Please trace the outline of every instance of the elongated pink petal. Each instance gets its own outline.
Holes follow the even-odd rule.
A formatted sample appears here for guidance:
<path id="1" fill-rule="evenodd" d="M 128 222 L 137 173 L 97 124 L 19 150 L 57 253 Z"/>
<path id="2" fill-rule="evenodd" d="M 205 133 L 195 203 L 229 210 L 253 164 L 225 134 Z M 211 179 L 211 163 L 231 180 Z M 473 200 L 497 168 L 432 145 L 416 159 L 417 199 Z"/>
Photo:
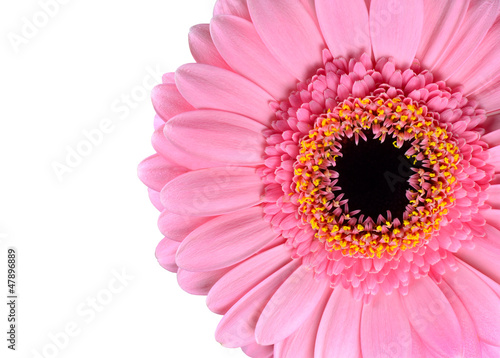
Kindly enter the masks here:
<path id="1" fill-rule="evenodd" d="M 153 132 L 152 141 L 152 145 L 156 152 L 166 160 L 168 160 L 177 163 L 178 166 L 190 169 L 198 169 L 222 166 L 225 164 L 223 163 L 212 161 L 186 152 L 175 145 L 169 140 L 168 140 L 164 134 L 164 129 L 165 123 Z"/>
<path id="2" fill-rule="evenodd" d="M 487 189 L 486 194 L 487 192 L 488 196 L 486 203 L 487 204 L 492 206 L 492 208 L 496 209 L 500 209 L 500 184 L 494 184 L 496 185 L 492 185 Z"/>
<path id="3" fill-rule="evenodd" d="M 150 188 L 148 188 L 148 195 L 150 200 L 156 209 L 160 211 L 163 211 L 164 209 L 163 205 L 161 203 L 160 197 L 160 193 Z"/>
<path id="4" fill-rule="evenodd" d="M 179 269 L 177 273 L 177 280 L 181 288 L 185 291 L 191 294 L 196 295 L 205 295 L 209 292 L 211 288 L 222 276 L 230 270 L 230 268 L 225 268 L 213 271 L 201 272 L 193 272 L 182 269 Z"/>
<path id="5" fill-rule="evenodd" d="M 323 296 L 325 290 L 329 289 L 329 280 L 319 280 L 315 279 L 314 271 L 303 266 L 294 272 L 277 291 L 266 306 L 256 326 L 256 339 L 259 344 L 267 345 L 276 343 L 284 339 L 297 330 L 304 321 L 308 319 Z"/>
<path id="6" fill-rule="evenodd" d="M 284 245 L 280 245 L 260 253 L 240 264 L 225 275 L 218 281 L 210 291 L 207 297 L 207 306 L 214 312 L 223 314 L 257 284 L 292 260 L 292 250 Z"/>
<path id="7" fill-rule="evenodd" d="M 447 272 L 443 278 L 459 298 L 464 305 L 476 327 L 476 331 L 479 337 L 483 342 L 495 345 L 500 343 L 498 340 L 500 336 L 500 305 L 498 304 L 499 298 L 497 294 L 479 277 L 468 267 L 460 261 L 458 261 L 459 270 L 452 272 Z"/>
<path id="8" fill-rule="evenodd" d="M 464 18 L 469 6 L 470 0 L 457 1 L 451 0 L 424 0 L 424 12 L 425 12 L 422 36 L 416 57 L 420 60 L 424 68 L 432 68 L 442 54 L 447 48 L 454 37 Z"/>
<path id="9" fill-rule="evenodd" d="M 162 83 L 165 84 L 175 84 L 175 72 L 168 72 L 162 75 Z"/>
<path id="10" fill-rule="evenodd" d="M 158 192 L 170 181 L 176 177 L 187 172 L 187 169 L 171 163 L 166 160 L 161 156 L 157 154 L 154 154 L 141 162 L 138 167 L 138 175 L 141 181 L 147 186 Z"/>
<path id="11" fill-rule="evenodd" d="M 233 16 L 218 16 L 212 19 L 211 26 L 212 37 L 219 51 L 224 58 L 234 70 L 247 78 L 257 84 L 278 100 L 285 98 L 296 85 L 297 79 L 288 73 L 288 71 L 276 60 L 263 43 L 256 31 L 252 23 L 241 18 Z"/>
<path id="12" fill-rule="evenodd" d="M 352 292 L 339 287 L 334 290 L 324 311 L 320 324 L 316 341 L 316 346 L 314 358 L 335 357 L 361 357 L 360 336 L 360 322 L 363 303 L 353 299 Z"/>
<path id="13" fill-rule="evenodd" d="M 298 330 L 288 337 L 275 345 L 275 353 L 274 358 L 303 357 L 314 357 L 315 346 L 318 328 L 326 305 L 327 304 L 332 293 L 331 288 L 324 291 L 323 296 L 308 319 L 304 322 Z"/>
<path id="14" fill-rule="evenodd" d="M 464 86 L 464 93 L 468 94 L 491 83 L 500 72 L 500 65 L 498 61 L 500 54 L 500 50 L 498 45 L 500 42 L 500 19 L 497 20 L 490 29 L 479 46 L 461 68 L 452 75 L 450 79 L 453 82 Z"/>
<path id="15" fill-rule="evenodd" d="M 362 313 L 361 324 L 361 343 L 362 355 L 368 357 L 388 356 L 407 357 L 411 357 L 412 350 L 410 325 L 403 305 L 401 301 L 400 294 L 396 291 L 389 295 L 382 292 L 375 296 L 370 304 L 364 305 Z"/>
<path id="16" fill-rule="evenodd" d="M 486 110 L 490 115 L 495 115 L 499 114 L 500 108 L 500 74 L 497 74 L 492 81 L 489 82 L 483 87 L 474 93 L 474 97 L 478 102 L 482 109 Z"/>
<path id="17" fill-rule="evenodd" d="M 164 125 L 165 121 L 158 115 L 157 114 L 154 116 L 154 120 L 153 124 L 154 130 L 156 130 Z"/>
<path id="18" fill-rule="evenodd" d="M 167 270 L 171 272 L 177 272 L 178 268 L 175 262 L 175 256 L 180 243 L 164 238 L 159 243 L 156 248 L 155 255 L 160 265 Z"/>
<path id="19" fill-rule="evenodd" d="M 485 129 L 485 133 L 487 133 L 500 129 L 500 113 L 496 114 L 489 114 L 486 119 L 480 126 Z M 500 82 L 500 76 L 497 76 L 499 80 Z"/>
<path id="20" fill-rule="evenodd" d="M 495 346 L 484 343 L 481 343 L 481 350 L 482 354 L 481 357 L 486 358 L 495 358 L 500 356 L 500 348 L 499 346 Z"/>
<path id="21" fill-rule="evenodd" d="M 465 63 L 474 52 L 479 45 L 486 34 L 495 21 L 500 3 L 496 0 L 471 0 L 470 5 L 463 22 L 449 47 L 442 54 L 441 58 L 432 69 L 437 74 L 443 79 L 448 79 Z"/>
<path id="22" fill-rule="evenodd" d="M 500 297 L 500 283 L 497 282 L 490 277 L 484 274 L 475 267 L 474 267 L 470 265 L 466 262 L 462 260 L 462 263 L 470 269 L 477 276 L 485 283 Z"/>
<path id="23" fill-rule="evenodd" d="M 213 13 L 214 17 L 220 15 L 231 15 L 240 17 L 249 21 L 251 20 L 250 15 L 248 11 L 247 2 L 246 0 L 217 0 L 214 9 Z"/>
<path id="24" fill-rule="evenodd" d="M 383 57 L 394 57 L 396 64 L 401 68 L 405 68 L 410 66 L 416 54 L 421 37 L 423 25 L 424 11 L 423 0 L 415 0 L 397 1 L 391 2 L 391 6 L 387 6 L 387 0 L 372 0 L 370 10 L 370 19 L 371 41 L 374 55 L 376 59 Z"/>
<path id="25" fill-rule="evenodd" d="M 258 320 L 265 306 L 276 291 L 283 283 L 300 265 L 300 260 L 294 260 L 263 281 L 240 300 L 224 315 L 217 328 L 216 333 L 216 340 L 227 347 L 233 348 L 247 345 L 255 342 L 255 328 Z"/>
<path id="26" fill-rule="evenodd" d="M 176 241 L 182 241 L 190 233 L 195 229 L 206 222 L 212 219 L 214 217 L 201 217 L 185 216 L 172 213 L 165 209 L 160 215 L 158 221 L 158 226 L 161 233 L 171 240 Z"/>
<path id="27" fill-rule="evenodd" d="M 364 53 L 371 54 L 371 43 L 369 29 L 368 9 L 366 7 L 364 0 L 352 0 L 348 1 L 338 0 L 316 0 L 316 5 L 318 20 L 324 37 L 330 51 L 334 57 L 356 58 Z"/>
<path id="28" fill-rule="evenodd" d="M 151 93 L 152 102 L 156 112 L 164 121 L 168 121 L 172 117 L 180 113 L 187 111 L 194 110 L 194 107 L 189 104 L 180 93 L 177 88 L 175 84 L 161 84 L 154 87 Z"/>
<path id="29" fill-rule="evenodd" d="M 273 346 L 265 346 L 259 345 L 255 343 L 256 344 L 252 344 L 242 347 L 242 351 L 247 355 L 252 358 L 273 358 Z"/>
<path id="30" fill-rule="evenodd" d="M 500 130 L 495 130 L 483 136 L 482 137 L 481 139 L 484 141 L 491 147 L 500 145 Z"/>
<path id="31" fill-rule="evenodd" d="M 173 213 L 190 216 L 213 216 L 232 212 L 250 207 L 260 203 L 263 189 L 261 180 L 253 168 L 229 167 L 227 168 L 212 168 L 189 172 L 178 177 L 168 183 L 161 192 L 161 200 L 166 209 Z"/>
<path id="32" fill-rule="evenodd" d="M 291 74 L 300 80 L 304 80 L 316 71 L 322 64 L 322 54 L 325 44 L 315 22 L 311 17 L 302 3 L 294 0 L 282 0 L 278 1 L 258 0 L 248 0 L 248 5 L 251 17 L 258 33 L 267 47 L 277 60 L 281 62 L 289 71 Z"/>
<path id="33" fill-rule="evenodd" d="M 500 210 L 498 209 L 487 209 L 483 210 L 480 210 L 480 214 L 481 214 L 488 224 L 494 227 L 498 230 L 500 230 Z M 500 244 L 500 237 L 499 239 L 499 246 Z"/>
<path id="34" fill-rule="evenodd" d="M 270 223 L 263 219 L 262 207 L 254 207 L 218 217 L 202 225 L 189 234 L 179 247 L 176 258 L 176 262 L 179 267 L 191 271 L 208 271 L 217 270 L 238 263 L 254 254 L 278 236 L 272 229 Z"/>
<path id="35" fill-rule="evenodd" d="M 198 109 L 214 109 L 223 110 L 247 116 L 256 120 L 267 125 L 273 119 L 274 114 L 269 107 L 269 104 L 273 99 L 270 95 L 258 86 L 247 79 L 233 72 L 216 67 L 203 64 L 187 64 L 180 67 L 176 72 L 176 83 L 181 94 L 192 105 Z"/>
<path id="36" fill-rule="evenodd" d="M 185 152 L 214 161 L 234 165 L 258 165 L 264 162 L 263 156 L 265 144 L 265 139 L 262 132 L 266 127 L 247 117 L 223 111 L 211 110 L 199 110 L 180 114 L 170 120 L 164 127 L 164 133 L 168 140 Z"/>
<path id="37" fill-rule="evenodd" d="M 455 255 L 496 282 L 500 284 L 500 260 L 497 258 L 500 257 L 500 231 L 488 225 L 485 227 L 486 231 L 486 238 L 476 238 L 474 241 L 475 247 L 471 249 L 463 248 L 458 251 Z"/>
<path id="38" fill-rule="evenodd" d="M 489 149 L 488 152 L 489 156 L 490 156 L 489 160 L 489 164 L 493 165 L 495 167 L 495 171 L 496 173 L 500 173 L 500 146 L 496 146 L 494 147 Z M 499 98 L 500 100 L 500 96 L 499 94 Z M 500 104 L 499 102 L 499 106 L 500 108 Z"/>
<path id="39" fill-rule="evenodd" d="M 230 68 L 221 56 L 215 46 L 211 37 L 209 24 L 199 24 L 192 27 L 191 28 L 188 35 L 190 49 L 194 59 L 198 63 L 210 65 L 230 70 Z"/>
<path id="40" fill-rule="evenodd" d="M 411 330 L 411 339 L 412 353 L 412 357 L 438 358 L 443 358 L 441 357 L 435 353 L 431 352 L 422 341 L 416 332 L 412 327 Z"/>
<path id="41" fill-rule="evenodd" d="M 300 0 L 300 1 L 313 20 L 314 21 L 317 23 L 317 19 L 315 7 L 315 0 Z M 318 26 L 320 25 L 318 24 L 317 24 Z"/>
<path id="42" fill-rule="evenodd" d="M 454 312 L 447 298 L 430 277 L 422 277 L 413 282 L 407 296 L 402 297 L 411 324 L 422 340 L 425 345 L 431 350 L 440 355 L 446 357 L 456 357 L 460 356 L 463 350 L 460 325 Z"/>
<path id="43" fill-rule="evenodd" d="M 444 280 L 438 285 L 449 301 L 460 323 L 464 350 L 464 357 L 480 357 L 481 351 L 480 343 L 474 323 L 471 318 L 471 316 L 460 299 L 447 282 L 450 278 L 448 276 L 448 280 Z M 456 282 L 462 286 L 466 284 L 465 282 Z"/>

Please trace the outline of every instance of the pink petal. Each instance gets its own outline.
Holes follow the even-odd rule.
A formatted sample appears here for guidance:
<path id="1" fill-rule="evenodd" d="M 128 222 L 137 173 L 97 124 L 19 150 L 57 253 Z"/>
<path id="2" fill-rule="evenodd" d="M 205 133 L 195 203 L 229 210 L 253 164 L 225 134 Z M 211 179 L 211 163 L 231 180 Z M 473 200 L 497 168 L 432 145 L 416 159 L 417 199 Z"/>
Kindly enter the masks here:
<path id="1" fill-rule="evenodd" d="M 168 121 L 172 117 L 178 114 L 186 111 L 190 111 L 194 109 L 182 96 L 178 90 L 175 84 L 161 84 L 154 87 L 151 93 L 152 102 L 156 112 L 164 121 Z"/>
<path id="2" fill-rule="evenodd" d="M 190 233 L 195 229 L 214 217 L 201 217 L 185 216 L 172 213 L 165 209 L 160 215 L 158 221 L 158 226 L 161 233 L 171 240 L 176 241 L 182 241 Z"/>
<path id="3" fill-rule="evenodd" d="M 462 260 L 462 264 L 466 266 L 469 270 L 473 271 L 476 276 L 478 277 L 485 283 L 500 297 L 500 284 L 494 281 L 494 280 L 487 276 L 482 273 L 474 267 Z"/>
<path id="4" fill-rule="evenodd" d="M 173 213 L 190 216 L 211 216 L 224 214 L 251 207 L 261 202 L 263 187 L 260 177 L 253 168 L 229 167 L 225 168 L 217 168 L 205 169 L 189 172 L 178 177 L 168 183 L 161 192 L 161 200 L 166 209 Z"/>
<path id="5" fill-rule="evenodd" d="M 187 64 L 180 67 L 176 72 L 176 83 L 180 92 L 189 103 L 199 109 L 218 109 L 244 115 L 254 119 L 262 123 L 267 124 L 274 118 L 274 114 L 269 106 L 269 102 L 273 100 L 271 96 L 258 86 L 245 78 L 233 72 L 216 67 L 202 64 Z"/>
<path id="6" fill-rule="evenodd" d="M 451 80 L 464 86 L 464 93 L 468 94 L 491 83 L 500 72 L 500 65 L 498 61 L 500 54 L 500 49 L 498 45 L 500 42 L 500 19 L 498 19 L 490 29 L 476 50 L 466 62 L 451 78 Z"/>
<path id="7" fill-rule="evenodd" d="M 259 344 L 267 345 L 276 343 L 284 339 L 294 332 L 308 319 L 323 296 L 325 290 L 329 289 L 329 280 L 321 279 L 317 281 L 313 270 L 302 266 L 291 275 L 277 291 L 266 306 L 256 326 L 256 339 Z"/>
<path id="8" fill-rule="evenodd" d="M 500 357 L 500 348 L 499 346 L 495 346 L 484 343 L 481 343 L 481 349 L 482 353 L 481 357 L 486 358 L 495 358 Z"/>
<path id="9" fill-rule="evenodd" d="M 199 24 L 191 27 L 188 37 L 190 49 L 194 59 L 198 63 L 210 65 L 229 70 L 231 69 L 221 56 L 215 46 L 211 37 L 209 24 Z"/>
<path id="10" fill-rule="evenodd" d="M 495 184 L 497 185 L 491 185 L 486 191 L 487 195 L 488 193 L 488 197 L 486 203 L 486 204 L 490 205 L 495 209 L 500 209 L 500 184 Z"/>
<path id="11" fill-rule="evenodd" d="M 171 119 L 164 127 L 164 133 L 168 140 L 176 146 L 187 153 L 214 161 L 234 165 L 254 165 L 263 164 L 263 157 L 265 145 L 265 139 L 261 132 L 267 127 L 247 117 L 223 111 L 209 110 L 199 110 L 181 114 Z"/>
<path id="12" fill-rule="evenodd" d="M 459 260 L 457 262 L 459 268 L 456 272 L 451 271 L 446 273 L 443 278 L 459 298 L 467 310 L 475 325 L 478 336 L 483 342 L 495 345 L 500 343 L 500 312 L 499 297 L 488 285 L 469 268 Z"/>
<path id="13" fill-rule="evenodd" d="M 216 332 L 216 340 L 227 347 L 233 348 L 247 345 L 255 342 L 255 328 L 258 320 L 265 306 L 276 291 L 282 284 L 300 265 L 300 260 L 293 260 L 285 266 L 263 281 L 240 300 L 225 314 L 218 326 Z"/>
<path id="14" fill-rule="evenodd" d="M 444 357 L 457 357 L 461 355 L 463 349 L 462 344 L 460 325 L 454 312 L 448 300 L 432 279 L 427 276 L 416 280 L 410 285 L 408 295 L 402 297 L 411 324 L 422 340 L 425 345 L 432 351 Z"/>
<path id="15" fill-rule="evenodd" d="M 238 17 L 232 16 L 216 16 L 211 23 L 211 31 L 214 42 L 221 54 L 233 69 L 250 80 L 257 84 L 278 100 L 287 98 L 290 92 L 296 85 L 297 79 L 290 75 L 286 69 L 276 60 L 263 43 L 256 31 L 252 23 Z"/>
<path id="16" fill-rule="evenodd" d="M 323 296 L 308 319 L 304 322 L 298 330 L 288 337 L 275 345 L 275 358 L 304 357 L 314 357 L 314 353 L 316 344 L 317 331 L 325 308 L 332 293 L 331 288 L 324 291 Z"/>
<path id="17" fill-rule="evenodd" d="M 491 115 L 496 115 L 500 109 L 500 73 L 495 78 L 486 85 L 474 93 L 474 97 L 478 102 L 480 107 L 485 110 Z"/>
<path id="18" fill-rule="evenodd" d="M 155 207 L 156 208 L 160 211 L 163 211 L 164 209 L 163 205 L 161 203 L 160 197 L 160 193 L 150 188 L 148 188 L 148 195 L 150 200 Z"/>
<path id="19" fill-rule="evenodd" d="M 264 346 L 254 343 L 256 344 L 252 344 L 242 347 L 242 351 L 247 355 L 252 358 L 273 358 L 273 346 Z"/>
<path id="20" fill-rule="evenodd" d="M 153 121 L 154 130 L 156 130 L 164 125 L 165 121 L 158 115 L 156 114 L 154 117 L 154 123 Z"/>
<path id="21" fill-rule="evenodd" d="M 177 163 L 177 165 L 191 169 L 197 169 L 215 167 L 224 165 L 223 163 L 215 162 L 186 152 L 181 149 L 168 140 L 164 134 L 164 125 L 162 125 L 153 133 L 152 140 L 152 145 L 156 152 L 161 155 L 165 160 Z"/>
<path id="22" fill-rule="evenodd" d="M 487 133 L 500 129 L 500 113 L 498 114 L 487 114 L 487 116 L 486 120 L 482 123 L 481 124 L 481 128 L 484 128 L 486 133 Z M 500 80 L 500 76 L 496 77 Z"/>
<path id="23" fill-rule="evenodd" d="M 467 309 L 453 290 L 446 282 L 448 280 L 444 280 L 438 285 L 449 301 L 461 325 L 462 337 L 464 349 L 463 356 L 466 357 L 480 357 L 481 350 L 477 333 L 476 328 Z M 466 282 L 458 283 L 463 286 Z"/>
<path id="24" fill-rule="evenodd" d="M 479 211 L 488 224 L 494 227 L 498 230 L 500 230 L 500 210 L 496 209 L 487 209 L 485 210 L 481 210 Z"/>
<path id="25" fill-rule="evenodd" d="M 416 54 L 421 37 L 423 24 L 424 12 L 423 0 L 417 0 L 395 1 L 391 2 L 391 6 L 388 5 L 386 0 L 372 0 L 370 10 L 370 25 L 372 46 L 375 59 L 379 59 L 383 57 L 394 57 L 396 63 L 398 67 L 405 69 L 410 66 Z"/>
<path id="26" fill-rule="evenodd" d="M 361 357 L 360 336 L 360 327 L 361 313 L 363 306 L 362 302 L 353 299 L 352 292 L 339 287 L 334 290 L 324 311 L 320 324 L 317 337 L 314 358 L 337 357 Z"/>
<path id="27" fill-rule="evenodd" d="M 219 270 L 204 272 L 193 272 L 181 269 L 178 270 L 177 275 L 177 280 L 180 287 L 185 291 L 191 294 L 196 295 L 206 295 L 214 284 L 226 273 L 231 269 L 229 268 L 224 268 Z"/>
<path id="28" fill-rule="evenodd" d="M 284 245 L 280 245 L 260 253 L 240 264 L 233 269 L 218 281 L 210 291 L 207 297 L 207 306 L 214 312 L 222 314 L 228 310 L 249 291 L 260 282 L 286 264 L 291 260 L 292 250 Z"/>
<path id="29" fill-rule="evenodd" d="M 316 6 L 319 23 L 324 37 L 330 51 L 335 58 L 341 56 L 346 58 L 357 57 L 364 53 L 371 54 L 371 45 L 369 31 L 369 24 L 368 11 L 364 0 L 352 0 L 348 1 L 340 0 L 316 0 Z"/>
<path id="30" fill-rule="evenodd" d="M 317 18 L 315 8 L 315 0 L 300 0 L 304 7 L 307 11 L 313 20 L 314 21 L 317 23 Z"/>
<path id="31" fill-rule="evenodd" d="M 474 241 L 475 247 L 472 249 L 461 248 L 455 255 L 498 283 L 500 283 L 500 260 L 498 259 L 500 256 L 500 231 L 488 225 L 485 226 L 486 232 L 486 238 L 475 238 Z"/>
<path id="32" fill-rule="evenodd" d="M 432 68 L 451 42 L 464 18 L 468 8 L 470 0 L 455 1 L 451 0 L 424 0 L 424 12 L 425 12 L 422 36 L 416 57 L 420 60 L 424 68 Z"/>
<path id="33" fill-rule="evenodd" d="M 159 243 L 156 248 L 155 255 L 160 265 L 167 270 L 171 272 L 177 272 L 178 267 L 175 262 L 175 256 L 180 243 L 164 238 Z"/>
<path id="34" fill-rule="evenodd" d="M 487 151 L 490 157 L 488 163 L 494 166 L 495 167 L 495 171 L 496 173 L 500 173 L 500 146 L 496 146 L 496 147 L 491 148 Z M 500 100 L 500 96 L 499 94 L 499 98 Z M 499 105 L 500 107 L 500 103 L 499 101 Z"/>
<path id="35" fill-rule="evenodd" d="M 438 62 L 432 69 L 443 79 L 448 79 L 463 65 L 479 45 L 496 19 L 498 7 L 500 3 L 496 0 L 471 0 L 470 5 L 463 22 L 448 48 L 442 54 L 441 58 Z"/>
<path id="36" fill-rule="evenodd" d="M 245 0 L 217 0 L 216 5 L 215 3 L 214 14 L 213 12 L 214 17 L 220 15 L 232 15 L 240 17 L 245 19 L 249 21 L 251 20 L 247 5 Z"/>
<path id="37" fill-rule="evenodd" d="M 207 271 L 216 270 L 233 265 L 249 257 L 254 254 L 278 236 L 272 229 L 270 223 L 264 220 L 262 208 L 258 206 L 218 217 L 202 225 L 189 234 L 179 247 L 176 258 L 176 262 L 179 267 L 191 271 Z"/>
<path id="38" fill-rule="evenodd" d="M 281 0 L 277 1 L 261 0 L 248 0 L 248 5 L 251 17 L 260 36 L 267 47 L 277 60 L 281 62 L 289 71 L 291 74 L 300 80 L 304 80 L 311 76 L 322 64 L 322 51 L 325 47 L 322 37 L 315 23 L 301 2 L 293 0 Z"/>
<path id="39" fill-rule="evenodd" d="M 443 358 L 431 352 L 430 352 L 413 328 L 411 330 L 411 339 L 412 353 L 412 357 L 438 358 Z"/>
<path id="40" fill-rule="evenodd" d="M 484 141 L 491 147 L 500 145 L 500 130 L 495 130 L 483 136 L 480 139 Z"/>
<path id="41" fill-rule="evenodd" d="M 138 175 L 141 181 L 147 186 L 158 192 L 170 181 L 178 176 L 187 172 L 187 169 L 171 163 L 166 160 L 161 156 L 157 154 L 154 154 L 141 162 L 138 167 Z"/>
<path id="42" fill-rule="evenodd" d="M 168 72 L 162 75 L 162 83 L 165 84 L 175 84 L 175 73 L 173 72 Z"/>
<path id="43" fill-rule="evenodd" d="M 386 295 L 382 292 L 375 296 L 370 304 L 364 305 L 362 313 L 361 324 L 361 347 L 363 356 L 370 357 L 396 356 L 398 357 L 411 357 L 412 350 L 410 325 L 399 292 L 396 291 L 389 295 Z M 388 317 L 389 311 L 391 316 Z"/>

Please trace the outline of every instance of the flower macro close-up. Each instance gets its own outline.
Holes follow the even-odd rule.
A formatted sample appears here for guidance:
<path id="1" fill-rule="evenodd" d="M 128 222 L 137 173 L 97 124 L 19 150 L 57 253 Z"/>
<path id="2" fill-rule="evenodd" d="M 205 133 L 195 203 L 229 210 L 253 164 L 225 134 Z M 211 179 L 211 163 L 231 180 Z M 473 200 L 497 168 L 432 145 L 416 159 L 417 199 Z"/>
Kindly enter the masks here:
<path id="1" fill-rule="evenodd" d="M 152 142 L 155 153 L 139 164 L 139 178 L 147 185 L 152 203 L 160 212 L 158 225 L 163 237 L 155 252 L 161 266 L 176 274 L 180 286 L 190 294 L 207 296 L 207 308 L 222 316 L 214 338 L 227 348 L 242 348 L 246 356 L 258 358 L 293 358 L 500 357 L 500 0 L 217 0 L 210 24 L 194 25 L 189 33 L 189 45 L 195 61 L 163 76 L 163 82 L 152 90 L 152 102 L 156 112 Z"/>

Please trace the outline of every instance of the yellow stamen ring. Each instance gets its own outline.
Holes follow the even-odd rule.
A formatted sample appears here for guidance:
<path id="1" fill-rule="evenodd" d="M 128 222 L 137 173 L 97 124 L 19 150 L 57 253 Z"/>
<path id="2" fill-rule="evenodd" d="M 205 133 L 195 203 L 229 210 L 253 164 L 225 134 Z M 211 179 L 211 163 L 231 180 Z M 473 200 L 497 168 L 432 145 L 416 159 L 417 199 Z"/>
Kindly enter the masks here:
<path id="1" fill-rule="evenodd" d="M 403 96 L 390 99 L 385 93 L 378 97 L 350 98 L 341 103 L 333 110 L 319 116 L 313 129 L 300 141 L 299 152 L 294 167 L 293 189 L 298 195 L 297 202 L 302 219 L 315 230 L 315 237 L 326 245 L 328 251 L 339 250 L 344 256 L 373 258 L 392 257 L 400 250 L 409 250 L 424 245 L 439 228 L 449 209 L 455 202 L 454 192 L 457 181 L 454 174 L 460 164 L 461 156 L 455 139 L 449 134 L 445 125 L 439 124 L 433 113 L 427 112 L 427 108 Z M 401 223 L 397 218 L 393 220 L 390 212 L 383 218 L 357 217 L 355 212 L 349 212 L 346 205 L 348 200 L 344 198 L 340 187 L 335 186 L 339 174 L 334 170 L 336 158 L 342 155 L 340 141 L 346 137 L 357 141 L 367 139 L 363 131 L 369 131 L 383 143 L 389 136 L 395 147 L 401 148 L 406 140 L 411 142 L 411 147 L 405 154 L 414 164 L 418 161 L 422 162 L 424 168 L 420 168 L 408 179 L 411 187 L 406 194 L 409 201 Z"/>

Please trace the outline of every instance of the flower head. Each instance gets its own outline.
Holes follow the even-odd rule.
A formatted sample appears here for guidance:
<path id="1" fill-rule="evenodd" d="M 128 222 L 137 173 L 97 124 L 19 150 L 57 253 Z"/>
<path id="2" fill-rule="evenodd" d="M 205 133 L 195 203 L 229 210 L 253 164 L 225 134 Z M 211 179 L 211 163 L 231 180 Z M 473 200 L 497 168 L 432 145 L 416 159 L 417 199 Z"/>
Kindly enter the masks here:
<path id="1" fill-rule="evenodd" d="M 158 226 L 165 237 L 156 250 L 161 266 L 177 273 L 181 287 L 190 293 L 206 295 L 209 309 L 224 315 L 216 332 L 217 340 L 229 347 L 241 347 L 250 357 L 492 357 L 500 355 L 500 69 L 498 60 L 500 35 L 500 1 L 376 0 L 218 0 L 211 24 L 195 26 L 190 33 L 190 48 L 197 63 L 182 66 L 153 91 L 152 100 L 157 113 L 153 145 L 157 153 L 140 164 L 139 176 L 150 189 L 151 200 L 161 212 Z"/>

